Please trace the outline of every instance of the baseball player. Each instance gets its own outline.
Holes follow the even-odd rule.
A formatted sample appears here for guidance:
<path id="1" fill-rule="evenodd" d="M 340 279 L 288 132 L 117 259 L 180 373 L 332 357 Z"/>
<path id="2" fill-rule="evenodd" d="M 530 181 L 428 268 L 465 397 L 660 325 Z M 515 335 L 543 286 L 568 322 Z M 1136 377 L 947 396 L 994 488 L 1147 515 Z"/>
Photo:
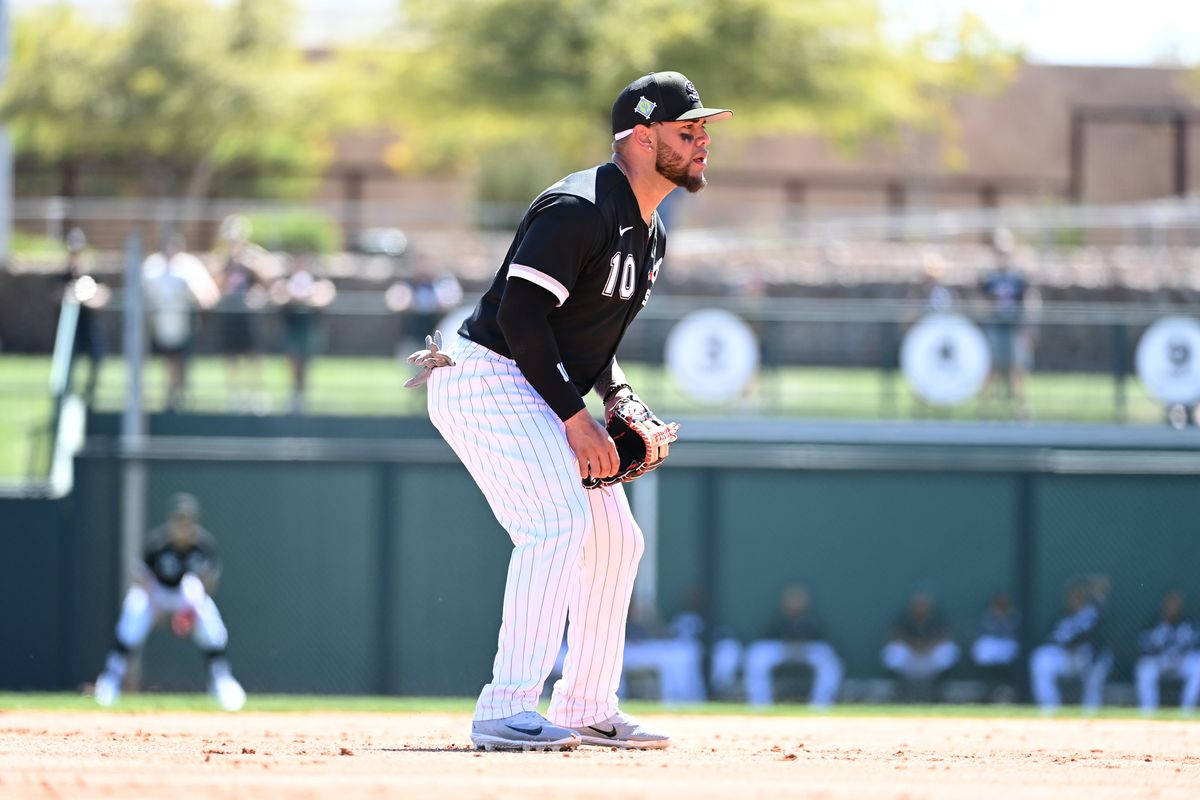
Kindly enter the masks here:
<path id="1" fill-rule="evenodd" d="M 950 629 L 939 612 L 932 592 L 921 589 L 911 594 L 903 614 L 897 619 L 889 639 L 882 650 L 881 659 L 887 669 L 909 683 L 909 689 L 927 689 L 958 661 L 960 649 L 951 637 Z"/>
<path id="2" fill-rule="evenodd" d="M 1106 577 L 1098 576 L 1074 581 L 1068 589 L 1066 614 L 1055 623 L 1048 641 L 1034 650 L 1030 657 L 1031 686 L 1035 701 L 1046 713 L 1057 709 L 1062 701 L 1057 682 L 1059 678 L 1071 675 L 1079 677 L 1083 683 L 1082 704 L 1085 710 L 1095 712 L 1101 705 L 1104 684 L 1113 662 L 1112 652 L 1104 646 L 1101 634 L 1102 609 L 1111 585 Z"/>
<path id="3" fill-rule="evenodd" d="M 704 702 L 705 694 L 703 675 L 703 648 L 696 625 L 688 625 L 690 615 L 682 615 L 669 626 L 661 624 L 656 608 L 651 604 L 634 603 L 627 624 L 623 660 L 623 673 L 641 670 L 650 670 L 657 674 L 660 688 L 659 698 L 668 703 Z M 623 696 L 626 688 L 623 684 L 619 693 Z"/>
<path id="4" fill-rule="evenodd" d="M 627 327 L 648 300 L 665 253 L 665 230 L 656 208 L 678 186 L 695 193 L 704 187 L 710 137 L 706 123 L 731 116 L 730 110 L 704 107 L 695 86 L 677 71 L 644 75 L 621 91 L 612 108 L 613 157 L 610 162 L 567 176 L 541 193 L 530 206 L 493 282 L 450 345 L 446 366 L 427 365 L 429 417 L 464 464 L 513 542 L 492 677 L 478 699 L 471 734 L 474 745 L 487 749 L 560 749 L 585 744 L 631 748 L 664 748 L 669 740 L 617 709 L 627 612 L 643 540 L 620 483 L 586 490 L 582 484 L 612 477 L 618 472 L 618 450 L 607 430 L 586 411 L 583 396 L 593 389 L 604 401 L 607 414 L 634 394 L 614 356 Z M 570 617 L 562 678 L 555 683 L 546 719 L 536 712 L 538 700 Z"/>
<path id="5" fill-rule="evenodd" d="M 1135 666 L 1136 683 L 1141 710 L 1147 714 L 1158 709 L 1159 702 L 1159 680 L 1163 675 L 1182 679 L 1181 708 L 1185 714 L 1193 713 L 1200 698 L 1200 631 L 1183 616 L 1184 596 L 1180 590 L 1173 590 L 1164 595 L 1160 616 L 1153 625 L 1140 634 L 1138 642 L 1141 654 Z"/>
<path id="6" fill-rule="evenodd" d="M 978 624 L 977 635 L 970 647 L 971 659 L 986 677 L 991 698 L 997 702 L 1011 702 L 1015 697 L 1015 672 L 1019 665 L 1020 645 L 1018 634 L 1018 619 L 1010 594 L 1000 591 L 992 595 Z"/>
<path id="7" fill-rule="evenodd" d="M 141 646 L 156 622 L 169 614 L 171 629 L 179 636 L 191 635 L 207 659 L 210 691 L 224 710 L 237 711 L 245 704 L 245 692 L 232 674 L 225 653 L 228 637 L 226 628 L 211 595 L 220 572 L 213 537 L 198 524 L 199 506 L 192 494 L 180 493 L 172 498 L 172 513 L 167 523 L 153 530 L 147 538 L 142 563 L 137 565 L 131 586 L 125 597 L 116 629 L 115 643 L 95 684 L 95 698 L 102 706 L 111 706 L 117 701 L 126 672 L 129 654 Z"/>
<path id="8" fill-rule="evenodd" d="M 773 671 L 782 664 L 791 663 L 805 664 L 813 670 L 813 681 L 810 697 L 810 704 L 816 708 L 827 708 L 835 701 L 841 682 L 844 670 L 842 662 L 826 637 L 811 608 L 810 594 L 806 586 L 795 584 L 786 588 L 781 594 L 778 612 L 770 627 L 767 638 L 753 642 L 747 647 L 745 661 L 745 683 L 748 702 L 755 705 L 770 705 L 774 700 Z"/>

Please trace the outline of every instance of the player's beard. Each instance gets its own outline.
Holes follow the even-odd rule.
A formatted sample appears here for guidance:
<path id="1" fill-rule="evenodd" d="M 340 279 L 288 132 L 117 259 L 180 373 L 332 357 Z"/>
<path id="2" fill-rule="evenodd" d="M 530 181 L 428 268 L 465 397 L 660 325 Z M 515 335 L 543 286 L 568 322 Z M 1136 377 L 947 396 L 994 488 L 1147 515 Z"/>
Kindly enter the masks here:
<path id="1" fill-rule="evenodd" d="M 656 151 L 656 171 L 665 178 L 676 185 L 685 189 L 690 193 L 697 193 L 706 186 L 707 181 L 702 171 L 698 176 L 689 175 L 691 161 L 678 154 L 665 143 L 659 140 Z"/>

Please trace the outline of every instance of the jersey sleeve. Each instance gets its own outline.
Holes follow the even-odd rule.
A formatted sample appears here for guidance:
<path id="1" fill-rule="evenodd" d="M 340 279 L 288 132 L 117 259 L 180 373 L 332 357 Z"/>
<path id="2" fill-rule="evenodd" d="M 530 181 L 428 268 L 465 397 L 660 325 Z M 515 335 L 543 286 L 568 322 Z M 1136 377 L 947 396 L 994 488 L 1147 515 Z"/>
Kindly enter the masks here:
<path id="1" fill-rule="evenodd" d="M 221 564 L 218 554 L 216 541 L 212 534 L 202 527 L 197 526 L 195 549 L 196 559 L 195 570 L 199 578 L 215 580 L 219 576 L 221 569 Z"/>
<path id="2" fill-rule="evenodd" d="M 536 213 L 524 235 L 508 267 L 508 279 L 519 278 L 535 284 L 553 294 L 559 307 L 566 302 L 577 279 L 588 261 L 594 258 L 603 243 L 602 217 L 598 209 L 585 199 L 570 195 L 559 195 L 546 200 L 547 205 Z"/>

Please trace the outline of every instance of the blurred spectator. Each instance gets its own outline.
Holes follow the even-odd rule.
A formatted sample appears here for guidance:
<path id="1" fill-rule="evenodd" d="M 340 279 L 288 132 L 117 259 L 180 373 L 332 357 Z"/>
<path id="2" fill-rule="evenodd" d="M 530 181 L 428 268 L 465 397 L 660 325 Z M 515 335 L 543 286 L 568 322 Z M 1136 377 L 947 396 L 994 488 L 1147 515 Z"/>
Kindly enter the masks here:
<path id="1" fill-rule="evenodd" d="M 997 592 L 991 597 L 979 623 L 978 634 L 971 646 L 971 660 L 987 674 L 990 698 L 996 702 L 1013 702 L 1016 698 L 1014 671 L 1017 665 L 1020 647 L 1018 637 L 1018 622 L 1011 598 L 1006 592 Z"/>
<path id="2" fill-rule="evenodd" d="M 262 413 L 266 410 L 262 386 L 259 340 L 256 311 L 264 307 L 267 298 L 262 269 L 266 251 L 250 242 L 250 221 L 245 217 L 234 215 L 223 220 L 219 233 L 222 264 L 219 279 L 221 298 L 217 307 L 221 350 L 226 358 L 228 391 L 234 408 Z"/>
<path id="3" fill-rule="evenodd" d="M 321 310 L 329 306 L 336 296 L 336 289 L 330 280 L 315 277 L 308 255 L 297 255 L 289 260 L 288 274 L 270 287 L 270 299 L 281 309 L 284 329 L 284 349 L 288 355 L 292 374 L 292 392 L 289 409 L 294 413 L 301 413 L 305 410 L 308 366 L 311 359 L 323 347 L 323 334 L 318 317 Z"/>
<path id="4" fill-rule="evenodd" d="M 87 356 L 89 364 L 83 399 L 90 406 L 93 402 L 100 369 L 106 351 L 104 334 L 97 312 L 107 304 L 111 296 L 110 289 L 90 275 L 84 258 L 87 242 L 85 234 L 78 228 L 74 228 L 67 234 L 66 243 L 68 252 L 67 259 L 61 278 L 65 285 L 63 297 L 69 297 L 78 303 L 79 310 L 67 379 L 69 392 L 76 359 L 81 356 Z"/>
<path id="5" fill-rule="evenodd" d="M 1103 688 L 1114 658 L 1103 642 L 1101 626 L 1103 607 L 1111 586 L 1106 576 L 1095 577 L 1073 581 L 1067 589 L 1065 614 L 1053 625 L 1048 642 L 1035 649 L 1030 658 L 1031 683 L 1035 702 L 1045 711 L 1052 711 L 1062 705 L 1058 681 L 1062 677 L 1078 677 L 1082 682 L 1082 705 L 1086 710 L 1095 711 L 1102 703 Z"/>
<path id="6" fill-rule="evenodd" d="M 919 590 L 910 595 L 905 611 L 897 621 L 890 639 L 883 648 L 882 659 L 884 666 L 907 683 L 906 689 L 922 698 L 931 694 L 933 685 L 937 679 L 958 661 L 960 647 L 950 638 L 949 629 L 937 611 L 933 595 L 927 591 Z"/>
<path id="7" fill-rule="evenodd" d="M 901 355 L 906 331 L 930 314 L 946 314 L 952 312 L 958 299 L 953 291 L 943 283 L 946 264 L 940 253 L 928 249 L 922 255 L 921 281 L 911 286 L 907 294 L 907 308 L 903 319 L 905 332 L 898 331 L 894 337 L 896 344 L 893 368 L 901 367 Z M 929 403 L 918 393 L 913 392 L 914 410 L 918 416 L 940 415 L 942 411 Z"/>
<path id="8" fill-rule="evenodd" d="M 649 604 L 633 603 L 631 607 L 627 626 L 623 665 L 623 682 L 629 673 L 641 670 L 652 670 L 658 674 L 661 700 L 674 703 L 701 702 L 705 699 L 702 665 L 702 644 L 693 620 L 687 613 L 676 618 L 673 629 L 663 625 L 655 608 Z M 624 697 L 626 689 L 623 685 L 620 693 Z"/>
<path id="9" fill-rule="evenodd" d="M 385 291 L 385 301 L 392 311 L 401 314 L 401 337 L 396 353 L 406 355 L 413 350 L 422 347 L 426 335 L 431 333 L 445 315 L 460 305 L 463 298 L 463 289 L 455 276 L 447 271 L 437 272 L 428 260 L 419 260 L 411 277 L 407 280 L 397 280 Z M 443 335 L 447 336 L 454 331 L 443 331 Z"/>
<path id="10" fill-rule="evenodd" d="M 809 703 L 818 708 L 828 707 L 835 701 L 843 673 L 843 665 L 835 650 L 827 641 L 821 626 L 812 613 L 810 594 L 805 586 L 796 584 L 788 587 L 781 594 L 778 610 L 765 639 L 752 642 L 747 648 L 745 660 L 745 677 L 747 701 L 755 705 L 767 705 L 774 701 L 773 671 L 783 664 L 803 664 L 813 669 L 813 681 Z"/>
<path id="11" fill-rule="evenodd" d="M 932 250 L 922 253 L 922 270 L 920 282 L 913 286 L 908 295 L 908 300 L 920 306 L 919 315 L 934 313 L 949 313 L 958 301 L 953 290 L 944 283 L 946 264 L 941 254 Z M 915 322 L 917 317 L 910 320 Z"/>
<path id="12" fill-rule="evenodd" d="M 996 266 L 983 277 L 980 288 L 990 307 L 990 315 L 984 326 L 991 350 L 992 370 L 984 389 L 983 399 L 988 400 L 997 394 L 996 380 L 1003 380 L 1007 412 L 1024 418 L 1028 416 L 1025 388 L 1027 374 L 1032 369 L 1035 338 L 1035 329 L 1029 322 L 1029 311 L 1040 304 L 1040 297 L 1017 267 L 1014 238 L 1008 229 L 1000 228 L 993 233 L 992 246 Z"/>
<path id="13" fill-rule="evenodd" d="M 214 280 L 200 260 L 185 251 L 185 241 L 181 234 L 173 234 L 167 240 L 162 251 L 151 254 L 143 263 L 143 282 L 152 341 L 156 351 L 165 357 L 168 370 L 168 387 L 167 406 L 172 409 L 182 408 L 186 398 L 188 361 L 193 343 L 196 325 L 195 311 L 214 307 L 220 298 L 220 292 Z"/>
<path id="14" fill-rule="evenodd" d="M 1180 706 L 1185 715 L 1193 713 L 1200 698 L 1200 632 L 1192 622 L 1184 618 L 1184 596 L 1181 590 L 1172 590 L 1163 597 L 1160 616 L 1139 635 L 1138 644 L 1141 655 L 1136 664 L 1135 672 L 1139 703 L 1143 712 L 1153 712 L 1159 707 L 1159 680 L 1164 677 L 1177 678 L 1183 682 Z"/>
<path id="15" fill-rule="evenodd" d="M 212 597 L 220 571 L 214 538 L 198 523 L 200 508 L 195 497 L 184 492 L 173 496 L 170 519 L 147 535 L 142 562 L 135 566 L 131 585 L 125 597 L 115 633 L 115 643 L 95 684 L 95 698 L 101 705 L 110 706 L 117 701 L 127 669 L 129 656 L 141 646 L 156 623 L 165 615 L 170 615 L 170 628 L 178 636 L 191 636 L 207 659 L 209 690 L 225 710 L 239 710 L 245 702 L 245 693 L 232 674 L 226 656 L 228 632 Z"/>

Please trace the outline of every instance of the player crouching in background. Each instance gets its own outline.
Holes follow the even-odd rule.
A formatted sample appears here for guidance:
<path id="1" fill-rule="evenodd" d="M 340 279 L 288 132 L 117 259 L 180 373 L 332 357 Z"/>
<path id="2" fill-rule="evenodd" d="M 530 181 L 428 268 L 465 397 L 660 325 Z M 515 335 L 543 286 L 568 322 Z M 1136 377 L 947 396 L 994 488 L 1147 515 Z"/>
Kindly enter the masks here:
<path id="1" fill-rule="evenodd" d="M 127 668 L 129 655 L 140 647 L 157 621 L 169 613 L 172 631 L 179 636 L 190 635 L 206 656 L 209 675 L 209 690 L 224 710 L 233 711 L 241 709 L 246 699 L 244 690 L 232 674 L 225 655 L 228 638 L 227 630 L 212 597 L 219 571 L 214 539 L 198 524 L 199 504 L 191 494 L 179 493 L 173 497 L 171 515 L 167 523 L 150 532 L 144 551 L 143 562 L 137 566 L 117 623 L 115 643 L 96 682 L 95 698 L 102 706 L 112 706 L 118 699 Z"/>

